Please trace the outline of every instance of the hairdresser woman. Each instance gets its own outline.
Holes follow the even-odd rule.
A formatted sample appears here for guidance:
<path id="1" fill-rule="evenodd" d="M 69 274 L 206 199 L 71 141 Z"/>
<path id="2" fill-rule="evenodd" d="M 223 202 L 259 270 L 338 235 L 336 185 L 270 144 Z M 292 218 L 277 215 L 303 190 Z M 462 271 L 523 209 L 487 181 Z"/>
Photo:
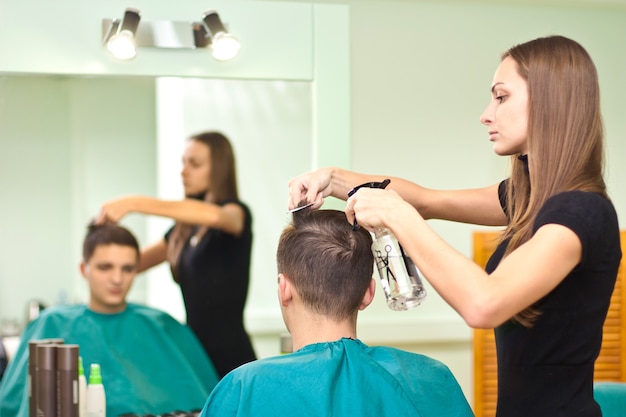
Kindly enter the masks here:
<path id="1" fill-rule="evenodd" d="M 601 411 L 593 396 L 594 362 L 600 350 L 603 326 L 621 257 L 617 217 L 603 181 L 603 134 L 597 73 L 591 58 L 581 45 L 565 37 L 551 36 L 515 46 L 504 54 L 490 87 L 491 99 L 481 117 L 496 154 L 511 157 L 512 169 L 508 180 L 482 189 L 451 191 L 431 190 L 400 179 L 392 179 L 386 190 L 362 188 L 347 200 L 346 219 L 370 230 L 381 226 L 390 228 L 413 260 L 438 293 L 474 328 L 495 328 L 498 364 L 497 417 L 601 417 Z M 505 226 L 503 237 L 484 271 L 441 239 L 425 222 L 428 217 L 482 225 Z M 326 195 L 346 199 L 350 188 L 367 181 L 380 181 L 386 177 L 359 174 L 336 168 L 324 168 L 295 178 L 290 183 L 290 206 L 294 208 L 303 197 L 319 207 Z"/>
<path id="2" fill-rule="evenodd" d="M 137 213 L 166 217 L 175 220 L 175 225 L 158 241 L 142 250 L 139 268 L 140 272 L 166 261 L 169 261 L 174 280 L 180 285 L 184 301 L 188 324 L 200 340 L 221 377 L 239 365 L 256 359 L 250 339 L 244 327 L 243 313 L 248 290 L 252 235 L 252 218 L 248 207 L 238 199 L 234 154 L 231 145 L 225 136 L 217 132 L 206 132 L 191 137 L 188 141 L 182 158 L 183 166 L 181 174 L 185 193 L 184 200 L 169 201 L 143 196 L 131 196 L 119 198 L 103 204 L 96 222 L 118 222 L 129 213 Z"/>

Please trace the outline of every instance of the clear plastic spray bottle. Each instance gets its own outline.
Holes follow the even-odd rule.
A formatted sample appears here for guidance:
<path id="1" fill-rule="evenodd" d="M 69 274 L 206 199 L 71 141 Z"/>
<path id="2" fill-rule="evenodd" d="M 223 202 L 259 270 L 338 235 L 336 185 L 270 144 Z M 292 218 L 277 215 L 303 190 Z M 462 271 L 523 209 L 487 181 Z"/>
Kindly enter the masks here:
<path id="1" fill-rule="evenodd" d="M 380 280 L 387 300 L 387 304 L 390 309 L 397 311 L 408 310 L 420 305 L 427 295 L 418 268 L 404 251 L 394 234 L 388 228 L 377 228 L 374 232 L 374 240 L 371 248 L 373 253 Z M 389 178 L 381 182 L 370 182 L 362 184 L 349 191 L 348 198 L 361 188 L 385 188 L 390 182 Z M 359 227 L 355 218 L 354 229 Z"/>

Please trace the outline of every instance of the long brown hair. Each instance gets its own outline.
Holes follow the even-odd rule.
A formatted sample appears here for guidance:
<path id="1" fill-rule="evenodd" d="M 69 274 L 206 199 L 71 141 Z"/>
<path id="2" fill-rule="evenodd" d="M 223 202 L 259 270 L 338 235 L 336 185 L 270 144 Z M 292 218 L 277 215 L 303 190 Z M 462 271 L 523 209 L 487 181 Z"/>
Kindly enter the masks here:
<path id="1" fill-rule="evenodd" d="M 510 220 L 502 239 L 510 239 L 506 255 L 531 238 L 533 223 L 540 209 L 550 197 L 562 192 L 576 190 L 595 192 L 607 197 L 603 176 L 604 158 L 603 143 L 604 137 L 600 106 L 600 97 L 597 73 L 594 63 L 585 49 L 575 41 L 561 36 L 549 36 L 512 47 L 501 58 L 511 57 L 517 64 L 518 73 L 527 81 L 529 99 L 527 144 L 528 154 L 528 171 L 516 154 L 511 157 L 512 171 L 507 190 L 507 208 Z M 537 312 L 531 307 L 515 317 L 521 324 L 530 325 Z"/>
<path id="2" fill-rule="evenodd" d="M 238 195 L 236 171 L 235 156 L 230 142 L 222 133 L 211 131 L 197 134 L 190 137 L 188 141 L 196 141 L 205 144 L 209 149 L 211 170 L 209 176 L 210 189 L 206 191 L 203 198 L 207 203 L 220 204 L 229 201 L 238 200 Z M 176 222 L 168 242 L 168 258 L 174 279 L 178 282 L 178 261 L 183 247 L 193 232 L 194 225 Z M 201 239 L 209 228 L 205 226 L 198 229 L 195 234 L 197 239 Z"/>

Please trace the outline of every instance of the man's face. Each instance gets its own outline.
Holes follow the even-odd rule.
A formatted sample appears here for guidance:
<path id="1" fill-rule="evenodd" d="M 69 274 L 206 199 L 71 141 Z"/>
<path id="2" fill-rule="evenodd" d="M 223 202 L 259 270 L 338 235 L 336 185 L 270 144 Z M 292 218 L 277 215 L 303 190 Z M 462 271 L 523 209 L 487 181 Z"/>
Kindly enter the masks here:
<path id="1" fill-rule="evenodd" d="M 80 268 L 82 274 L 89 284 L 90 292 L 89 308 L 96 312 L 108 314 L 122 312 L 126 306 L 126 297 L 137 272 L 138 262 L 138 254 L 134 247 L 112 244 L 98 246 L 89 260 L 81 263 Z"/>

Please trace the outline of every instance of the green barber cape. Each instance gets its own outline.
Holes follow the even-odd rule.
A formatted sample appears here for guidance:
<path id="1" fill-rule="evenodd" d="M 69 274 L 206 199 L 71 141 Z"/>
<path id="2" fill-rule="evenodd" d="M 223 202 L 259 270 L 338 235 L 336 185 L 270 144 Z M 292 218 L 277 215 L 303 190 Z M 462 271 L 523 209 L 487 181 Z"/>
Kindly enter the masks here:
<path id="1" fill-rule="evenodd" d="M 455 377 L 443 363 L 425 356 L 387 347 L 369 347 L 358 340 L 344 338 L 334 342 L 308 345 L 292 354 L 263 359 L 243 365 L 226 375 L 215 388 L 208 399 L 200 417 L 273 417 L 280 416 L 397 417 L 401 416 L 422 417 L 472 417 L 473 413 Z"/>
<path id="2" fill-rule="evenodd" d="M 91 363 L 98 363 L 101 368 L 102 379 L 106 394 L 107 417 L 115 417 L 124 413 L 147 414 L 158 414 L 178 410 L 187 411 L 201 408 L 218 380 L 217 373 L 202 347 L 190 329 L 162 311 L 144 306 L 129 304 L 124 312 L 116 314 L 104 314 L 96 313 L 81 305 L 52 307 L 45 309 L 39 317 L 28 325 L 23 334 L 17 351 L 0 383 L 0 417 L 28 417 L 28 387 L 27 383 L 28 351 L 28 341 L 49 338 L 62 338 L 68 344 L 78 344 L 87 377 Z"/>

